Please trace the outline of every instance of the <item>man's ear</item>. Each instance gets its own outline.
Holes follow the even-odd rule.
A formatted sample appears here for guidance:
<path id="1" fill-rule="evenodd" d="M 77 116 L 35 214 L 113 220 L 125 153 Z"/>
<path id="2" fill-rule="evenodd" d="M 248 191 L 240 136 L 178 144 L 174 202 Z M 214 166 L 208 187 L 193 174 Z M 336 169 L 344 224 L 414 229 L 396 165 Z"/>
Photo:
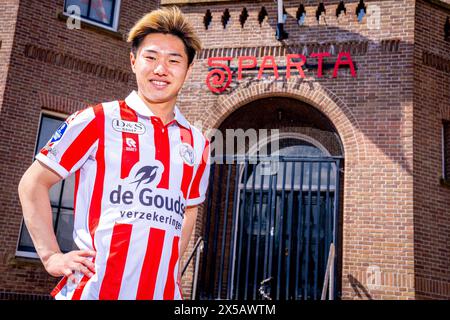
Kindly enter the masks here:
<path id="1" fill-rule="evenodd" d="M 131 68 L 133 72 L 134 74 L 135 72 L 135 66 L 136 60 L 135 56 L 131 50 L 130 52 L 130 58 Z"/>

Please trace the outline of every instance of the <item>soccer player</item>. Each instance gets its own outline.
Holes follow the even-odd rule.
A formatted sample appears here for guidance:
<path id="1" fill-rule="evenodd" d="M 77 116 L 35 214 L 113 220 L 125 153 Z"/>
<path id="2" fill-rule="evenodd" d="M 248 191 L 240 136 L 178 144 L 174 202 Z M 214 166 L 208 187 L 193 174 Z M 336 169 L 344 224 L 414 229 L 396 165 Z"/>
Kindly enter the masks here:
<path id="1" fill-rule="evenodd" d="M 18 188 L 25 222 L 42 263 L 50 275 L 63 278 L 51 294 L 57 299 L 182 299 L 179 283 L 179 261 L 186 249 L 196 221 L 198 205 L 204 201 L 209 177 L 209 141 L 185 119 L 176 105 L 177 96 L 184 82 L 192 71 L 194 56 L 202 46 L 192 27 L 177 7 L 154 10 L 146 15 L 131 29 L 128 39 L 131 44 L 130 63 L 137 80 L 137 92 L 133 91 L 124 101 L 114 101 L 89 107 L 70 116 L 60 127 L 24 174 Z M 75 173 L 74 227 L 73 238 L 79 250 L 63 253 L 59 248 L 53 228 L 49 191 L 53 184 Z"/>

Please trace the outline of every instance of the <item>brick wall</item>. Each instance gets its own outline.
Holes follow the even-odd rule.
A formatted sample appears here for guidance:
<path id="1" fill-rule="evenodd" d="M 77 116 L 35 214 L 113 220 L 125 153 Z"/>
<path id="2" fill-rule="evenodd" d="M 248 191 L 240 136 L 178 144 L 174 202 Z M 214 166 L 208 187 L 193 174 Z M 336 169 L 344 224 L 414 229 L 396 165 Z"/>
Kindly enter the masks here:
<path id="1" fill-rule="evenodd" d="M 6 292 L 34 294 L 48 294 L 54 286 L 57 280 L 48 276 L 42 267 L 40 261 L 15 257 L 16 246 L 18 239 L 22 217 L 17 194 L 17 185 L 26 168 L 32 163 L 41 110 L 45 109 L 69 114 L 87 105 L 126 97 L 135 86 L 135 81 L 129 65 L 129 45 L 123 40 L 130 28 L 143 14 L 159 6 L 159 1 L 137 0 L 122 0 L 118 33 L 104 32 L 99 29 L 82 26 L 81 30 L 68 30 L 65 21 L 57 17 L 63 10 L 63 0 L 28 0 L 22 1 L 7 1 L 6 11 L 0 10 L 1 25 L 0 30 L 0 39 L 2 43 L 0 66 L 0 91 L 3 87 L 5 74 L 8 63 L 8 50 L 12 51 L 8 74 L 8 81 L 0 111 L 0 147 L 2 170 L 0 181 L 0 245 L 0 288 Z M 11 41 L 15 29 L 14 43 Z M 18 24 L 14 27 L 16 16 Z"/>
<path id="2" fill-rule="evenodd" d="M 19 0 L 10 0 L 8 1 L 2 1 L 0 4 L 0 111 L 2 104 L 3 98 L 8 72 L 11 53 L 14 38 L 17 14 L 18 9 L 19 5 Z"/>
<path id="3" fill-rule="evenodd" d="M 427 1 L 419 0 L 417 4 L 416 15 L 414 59 L 415 63 L 414 84 L 414 173 L 414 227 L 415 277 L 416 297 L 422 299 L 450 299 L 450 187 L 440 184 L 440 179 L 442 175 L 442 152 L 441 133 L 443 120 L 450 120 L 450 42 L 444 40 L 443 28 L 446 18 L 450 16 L 450 5 L 447 10 L 431 4 Z M 431 55 L 434 59 L 425 59 Z"/>

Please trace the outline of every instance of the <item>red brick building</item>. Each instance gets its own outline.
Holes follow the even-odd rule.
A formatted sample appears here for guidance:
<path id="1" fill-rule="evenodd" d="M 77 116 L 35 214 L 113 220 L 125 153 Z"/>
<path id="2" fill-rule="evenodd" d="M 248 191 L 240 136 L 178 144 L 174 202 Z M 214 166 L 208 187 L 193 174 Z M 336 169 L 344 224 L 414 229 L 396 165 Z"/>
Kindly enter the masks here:
<path id="1" fill-rule="evenodd" d="M 183 288 L 187 295 L 195 291 L 197 299 L 260 299 L 260 287 L 274 299 L 320 299 L 331 243 L 335 244 L 333 295 L 339 299 L 450 299 L 450 1 L 427 0 L 339 1 L 284 1 L 286 39 L 277 40 L 277 3 L 273 1 L 176 1 L 104 1 L 100 12 L 93 1 L 30 1 L 8 0 L 0 5 L 0 124 L 1 136 L 0 291 L 1 298 L 44 298 L 58 280 L 47 275 L 35 254 L 22 224 L 22 215 L 18 200 L 17 184 L 40 146 L 63 118 L 88 104 L 124 98 L 136 85 L 128 60 L 129 45 L 123 40 L 128 30 L 143 13 L 159 6 L 176 4 L 186 13 L 200 35 L 204 48 L 195 61 L 194 71 L 180 95 L 179 106 L 189 120 L 206 131 L 214 127 L 225 136 L 240 129 L 247 133 L 254 129 L 278 130 L 281 161 L 276 171 L 264 175 L 262 163 L 214 163 L 208 200 L 203 204 L 190 252 L 199 237 L 205 239 L 197 268 L 193 258 L 184 277 Z M 51 195 L 57 234 L 63 249 L 71 250 L 72 183 L 68 180 L 53 190 Z M 221 70 L 233 72 L 230 85 L 222 93 L 211 92 L 212 77 L 207 81 L 208 74 L 218 68 L 208 65 L 208 58 L 233 57 Z M 304 79 L 297 70 L 287 79 L 286 55 L 305 55 Z M 349 66 L 337 67 L 337 77 L 333 77 L 339 53 L 349 53 L 355 69 L 354 76 Z M 257 66 L 243 70 L 240 81 L 238 57 L 255 57 Z M 76 29 L 76 20 L 71 19 L 69 5 L 80 3 L 81 29 Z M 314 53 L 330 53 L 323 61 L 323 77 L 318 76 L 320 63 Z M 265 145 L 246 143 L 250 154 L 256 154 Z M 279 74 L 276 80 L 271 59 L 262 60 L 273 55 Z M 252 64 L 254 58 L 247 58 L 242 64 Z M 269 278 L 264 289 L 259 283 Z"/>

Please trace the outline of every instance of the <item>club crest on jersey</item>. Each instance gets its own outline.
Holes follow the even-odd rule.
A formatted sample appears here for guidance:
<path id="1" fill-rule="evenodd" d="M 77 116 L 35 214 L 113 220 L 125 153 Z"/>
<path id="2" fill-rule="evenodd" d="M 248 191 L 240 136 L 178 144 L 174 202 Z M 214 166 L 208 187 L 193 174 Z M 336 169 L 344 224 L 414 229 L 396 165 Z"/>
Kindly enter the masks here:
<path id="1" fill-rule="evenodd" d="M 135 122 L 123 120 L 116 118 L 112 120 L 112 126 L 116 131 L 121 132 L 129 133 L 138 134 L 140 135 L 145 133 L 146 131 L 145 125 L 139 122 Z"/>
<path id="2" fill-rule="evenodd" d="M 195 155 L 194 150 L 191 145 L 190 145 L 186 143 L 181 143 L 179 146 L 179 152 L 180 156 L 185 164 L 190 165 L 188 166 L 193 166 L 195 161 Z"/>

